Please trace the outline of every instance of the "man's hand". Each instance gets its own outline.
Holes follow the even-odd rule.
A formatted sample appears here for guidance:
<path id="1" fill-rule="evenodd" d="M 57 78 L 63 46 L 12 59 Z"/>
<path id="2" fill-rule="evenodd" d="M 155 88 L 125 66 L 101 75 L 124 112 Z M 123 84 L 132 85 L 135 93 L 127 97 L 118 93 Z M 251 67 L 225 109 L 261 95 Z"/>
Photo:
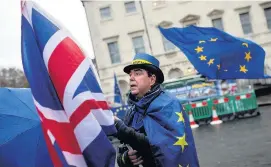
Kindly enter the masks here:
<path id="1" fill-rule="evenodd" d="M 129 150 L 128 152 L 128 156 L 133 165 L 136 166 L 142 164 L 143 162 L 142 156 L 138 156 L 137 153 L 137 151 L 135 150 Z"/>
<path id="2" fill-rule="evenodd" d="M 116 116 L 114 116 L 114 122 L 117 122 L 115 121 L 121 120 Z"/>

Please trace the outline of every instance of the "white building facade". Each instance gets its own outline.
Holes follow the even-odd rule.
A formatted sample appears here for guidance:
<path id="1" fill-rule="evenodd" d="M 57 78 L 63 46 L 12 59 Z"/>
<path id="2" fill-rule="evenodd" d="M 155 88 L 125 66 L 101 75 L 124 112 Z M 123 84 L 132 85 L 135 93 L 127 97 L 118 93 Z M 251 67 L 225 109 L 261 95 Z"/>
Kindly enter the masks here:
<path id="1" fill-rule="evenodd" d="M 165 76 L 165 80 L 190 75 L 196 72 L 193 67 L 182 52 L 164 38 L 162 36 L 157 27 L 159 25 L 163 27 L 184 27 L 190 25 L 205 26 L 209 27 L 213 26 L 223 30 L 235 36 L 241 37 L 252 40 L 261 45 L 266 50 L 266 70 L 270 70 L 271 64 L 271 1 L 210 1 L 165 1 L 161 0 L 155 1 L 100 1 L 82 0 L 87 16 L 95 56 L 102 87 L 105 94 L 109 95 L 113 93 L 114 83 L 113 75 L 116 73 L 122 93 L 127 93 L 129 89 L 129 76 L 123 72 L 123 68 L 131 62 L 135 54 L 139 52 L 145 52 L 151 54 L 159 59 L 161 68 Z"/>

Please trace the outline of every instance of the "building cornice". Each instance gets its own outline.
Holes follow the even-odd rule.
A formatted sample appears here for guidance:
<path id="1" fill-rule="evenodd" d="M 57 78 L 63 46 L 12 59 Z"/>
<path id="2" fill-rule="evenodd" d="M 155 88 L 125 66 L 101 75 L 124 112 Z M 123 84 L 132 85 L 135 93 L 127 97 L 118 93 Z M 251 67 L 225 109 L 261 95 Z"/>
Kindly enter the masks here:
<path id="1" fill-rule="evenodd" d="M 260 6 L 263 8 L 267 8 L 271 7 L 271 1 L 267 1 L 267 2 L 260 3 Z"/>
<path id="2" fill-rule="evenodd" d="M 188 22 L 196 20 L 199 20 L 200 18 L 200 16 L 199 15 L 189 14 L 184 17 L 185 18 L 180 19 L 180 23 Z"/>
<path id="3" fill-rule="evenodd" d="M 164 21 L 166 20 L 162 21 L 159 23 L 158 23 L 157 27 L 160 26 L 164 28 L 170 27 L 173 23 L 174 22 L 168 21 Z"/>
<path id="4" fill-rule="evenodd" d="M 207 16 L 209 17 L 213 17 L 218 15 L 222 15 L 224 12 L 224 10 L 222 10 L 214 9 L 214 10 L 208 13 Z"/>

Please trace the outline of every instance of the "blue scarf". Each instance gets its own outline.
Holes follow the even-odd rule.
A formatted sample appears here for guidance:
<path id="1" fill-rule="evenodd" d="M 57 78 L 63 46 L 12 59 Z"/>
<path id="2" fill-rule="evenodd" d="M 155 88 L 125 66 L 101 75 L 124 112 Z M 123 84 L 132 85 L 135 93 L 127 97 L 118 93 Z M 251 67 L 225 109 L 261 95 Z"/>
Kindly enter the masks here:
<path id="1" fill-rule="evenodd" d="M 128 110 L 124 119 L 124 123 L 128 126 L 130 126 L 136 130 L 137 131 L 141 130 L 141 129 L 143 126 L 143 121 L 144 117 L 148 114 L 147 111 L 148 108 L 152 101 L 158 96 L 159 96 L 162 91 L 163 91 L 160 85 L 155 85 L 146 95 L 141 98 L 142 99 L 137 100 L 135 96 L 130 93 L 129 96 L 128 101 L 128 105 L 131 106 L 129 110 Z"/>

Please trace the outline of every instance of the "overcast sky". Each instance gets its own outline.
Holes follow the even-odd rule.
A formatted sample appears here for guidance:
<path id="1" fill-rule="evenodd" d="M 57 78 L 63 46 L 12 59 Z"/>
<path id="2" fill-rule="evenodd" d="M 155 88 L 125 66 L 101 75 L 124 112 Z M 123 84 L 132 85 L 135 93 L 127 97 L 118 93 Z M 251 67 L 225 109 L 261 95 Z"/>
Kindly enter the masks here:
<path id="1" fill-rule="evenodd" d="M 20 40 L 21 36 L 21 17 L 20 0 L 1 0 L 0 11 L 0 24 L 1 22 L 0 31 L 0 67 L 17 67 L 22 69 Z M 40 6 L 63 24 L 72 34 L 80 44 L 88 53 L 88 55 L 93 56 L 92 47 L 84 9 L 80 0 L 35 0 Z"/>

